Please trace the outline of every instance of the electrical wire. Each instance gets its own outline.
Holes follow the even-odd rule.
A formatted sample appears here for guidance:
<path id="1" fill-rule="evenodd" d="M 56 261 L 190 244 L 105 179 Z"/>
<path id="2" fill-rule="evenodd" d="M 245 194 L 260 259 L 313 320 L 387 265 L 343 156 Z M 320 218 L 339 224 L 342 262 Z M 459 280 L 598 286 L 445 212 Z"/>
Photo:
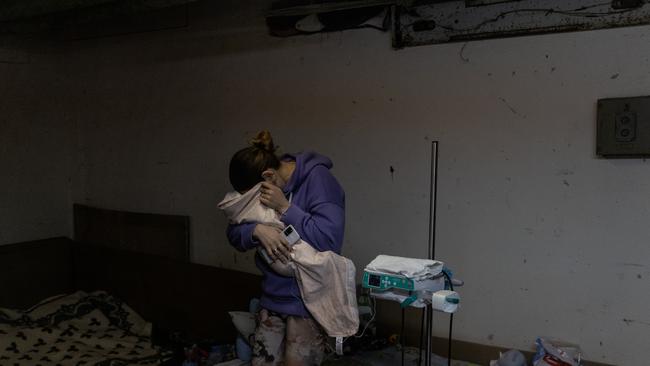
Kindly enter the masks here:
<path id="1" fill-rule="evenodd" d="M 360 335 L 354 335 L 353 337 L 357 338 L 362 338 L 365 333 L 368 327 L 373 321 L 375 319 L 376 313 L 376 300 L 371 296 L 369 296 L 369 300 L 371 301 L 372 305 L 372 314 L 371 318 L 366 324 Z M 353 338 L 352 337 L 348 337 L 343 341 L 345 344 L 345 341 L 351 338 Z"/>
<path id="2" fill-rule="evenodd" d="M 344 338 L 342 342 L 344 345 L 346 341 L 347 341 L 352 338 L 362 338 L 364 335 L 370 324 L 374 321 L 376 314 L 376 301 L 372 296 L 368 296 L 369 299 L 372 304 L 372 308 L 371 313 L 372 315 L 370 319 L 369 319 L 361 333 L 361 334 L 348 337 Z M 335 351 L 328 342 L 327 344 L 326 342 L 326 346 L 330 352 L 334 353 Z M 295 297 L 299 299 L 298 297 L 294 295 L 294 297 Z"/>

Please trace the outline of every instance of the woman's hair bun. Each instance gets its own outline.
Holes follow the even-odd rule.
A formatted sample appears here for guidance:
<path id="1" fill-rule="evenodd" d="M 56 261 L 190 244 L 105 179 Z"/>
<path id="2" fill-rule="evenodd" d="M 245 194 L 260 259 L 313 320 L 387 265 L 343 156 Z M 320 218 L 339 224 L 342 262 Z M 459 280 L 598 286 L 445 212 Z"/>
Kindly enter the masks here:
<path id="1" fill-rule="evenodd" d="M 272 153 L 274 153 L 276 149 L 273 142 L 270 132 L 265 130 L 259 132 L 255 138 L 251 140 L 251 144 L 255 147 L 266 151 Z"/>

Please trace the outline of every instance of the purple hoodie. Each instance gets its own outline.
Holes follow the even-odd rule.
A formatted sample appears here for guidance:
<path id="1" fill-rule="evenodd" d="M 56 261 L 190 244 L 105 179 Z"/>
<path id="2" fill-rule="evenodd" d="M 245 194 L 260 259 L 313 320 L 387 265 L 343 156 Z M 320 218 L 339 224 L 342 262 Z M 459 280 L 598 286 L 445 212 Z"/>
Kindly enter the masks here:
<path id="1" fill-rule="evenodd" d="M 331 251 L 340 254 L 343 240 L 345 217 L 344 213 L 345 201 L 343 189 L 329 170 L 333 165 L 330 159 L 313 152 L 305 152 L 293 155 L 288 153 L 280 158 L 284 161 L 296 161 L 295 170 L 283 190 L 286 196 L 291 198 L 291 206 L 280 219 L 287 225 L 291 224 L 298 232 L 300 237 L 319 251 Z M 273 271 L 263 259 L 256 255 L 256 264 L 263 274 L 261 305 L 266 309 L 283 314 L 306 317 L 310 316 L 301 298 L 300 292 L 295 278 L 282 276 Z M 237 250 L 244 251 L 255 248 L 261 244 L 252 238 L 255 223 L 229 225 L 227 235 L 230 242 Z"/>

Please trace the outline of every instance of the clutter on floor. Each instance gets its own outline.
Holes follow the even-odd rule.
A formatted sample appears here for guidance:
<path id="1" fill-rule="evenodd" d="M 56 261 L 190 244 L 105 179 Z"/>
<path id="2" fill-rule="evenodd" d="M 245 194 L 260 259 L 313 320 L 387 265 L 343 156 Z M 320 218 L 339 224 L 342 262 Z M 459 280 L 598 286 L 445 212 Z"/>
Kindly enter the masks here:
<path id="1" fill-rule="evenodd" d="M 490 362 L 490 366 L 526 366 L 527 364 L 525 357 L 520 351 L 516 350 L 509 350 L 500 354 L 499 360 L 493 360 Z"/>
<path id="2" fill-rule="evenodd" d="M 533 366 L 580 366 L 582 356 L 580 348 L 576 345 L 566 343 L 561 341 L 545 339 L 540 337 L 536 341 L 536 353 L 533 359 Z"/>

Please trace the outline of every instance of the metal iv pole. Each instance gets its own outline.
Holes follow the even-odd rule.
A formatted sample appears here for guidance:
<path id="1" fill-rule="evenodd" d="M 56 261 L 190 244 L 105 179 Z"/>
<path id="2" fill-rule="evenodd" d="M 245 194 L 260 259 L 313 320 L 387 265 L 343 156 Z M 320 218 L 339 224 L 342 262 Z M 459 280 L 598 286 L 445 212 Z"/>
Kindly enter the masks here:
<path id="1" fill-rule="evenodd" d="M 429 230 L 428 247 L 428 259 L 435 259 L 436 214 L 437 188 L 438 156 L 438 141 L 432 141 L 431 160 L 430 194 Z M 425 312 L 426 336 L 426 341 L 425 366 L 431 366 L 431 353 L 432 331 L 433 310 L 431 306 L 427 306 Z"/>

